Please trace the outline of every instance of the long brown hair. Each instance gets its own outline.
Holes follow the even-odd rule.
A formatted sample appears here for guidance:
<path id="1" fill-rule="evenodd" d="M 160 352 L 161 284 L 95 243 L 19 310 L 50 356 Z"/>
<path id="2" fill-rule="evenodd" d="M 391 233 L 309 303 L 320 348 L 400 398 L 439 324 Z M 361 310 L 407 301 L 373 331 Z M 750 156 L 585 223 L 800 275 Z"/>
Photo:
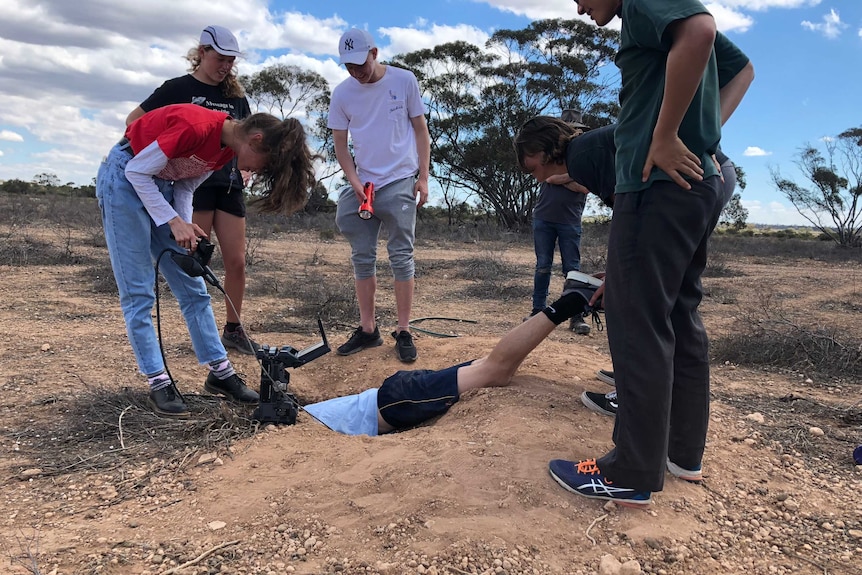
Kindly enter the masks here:
<path id="1" fill-rule="evenodd" d="M 532 155 L 543 152 L 547 155 L 549 162 L 560 164 L 565 163 L 566 148 L 571 140 L 582 133 L 582 130 L 576 128 L 560 119 L 549 116 L 537 116 L 524 123 L 515 137 L 513 142 L 519 166 L 524 169 L 523 159 L 527 155 Z"/>
<path id="2" fill-rule="evenodd" d="M 232 98 L 240 98 L 245 96 L 245 92 L 237 77 L 236 67 L 233 66 L 227 76 L 218 85 L 225 97 Z M 200 50 L 209 51 L 213 50 L 212 46 L 208 45 L 200 45 L 189 50 L 185 58 L 190 62 L 190 66 L 187 71 L 192 74 L 199 68 L 202 60 Z"/>
<path id="3" fill-rule="evenodd" d="M 281 213 L 288 215 L 302 209 L 308 201 L 309 194 L 316 183 L 314 161 L 323 157 L 318 154 L 313 153 L 306 142 L 306 133 L 301 123 L 293 118 L 281 120 L 272 115 L 264 113 L 255 113 L 239 122 L 238 128 L 247 135 L 259 132 L 263 134 L 262 142 L 254 150 L 269 155 L 265 167 L 255 173 L 255 182 L 262 184 L 263 190 L 260 196 L 250 203 L 259 211 L 266 213 Z"/>

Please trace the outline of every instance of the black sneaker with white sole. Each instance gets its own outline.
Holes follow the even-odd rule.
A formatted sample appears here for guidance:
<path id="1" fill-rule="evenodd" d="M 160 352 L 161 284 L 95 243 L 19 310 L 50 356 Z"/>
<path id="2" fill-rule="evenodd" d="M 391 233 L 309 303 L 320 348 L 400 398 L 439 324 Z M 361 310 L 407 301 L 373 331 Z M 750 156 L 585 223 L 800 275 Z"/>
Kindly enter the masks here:
<path id="1" fill-rule="evenodd" d="M 612 386 L 616 386 L 615 385 L 614 371 L 602 369 L 596 372 L 596 378 L 600 381 Z"/>
<path id="2" fill-rule="evenodd" d="M 603 415 L 615 416 L 618 408 L 617 393 L 614 391 L 606 394 L 586 391 L 581 394 L 581 402 L 590 410 Z"/>

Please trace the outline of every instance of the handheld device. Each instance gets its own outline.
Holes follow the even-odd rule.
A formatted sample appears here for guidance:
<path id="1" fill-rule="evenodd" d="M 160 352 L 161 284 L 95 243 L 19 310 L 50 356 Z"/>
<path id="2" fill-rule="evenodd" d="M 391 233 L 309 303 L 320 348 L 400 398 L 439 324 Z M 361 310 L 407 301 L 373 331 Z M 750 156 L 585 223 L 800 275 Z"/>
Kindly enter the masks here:
<path id="1" fill-rule="evenodd" d="M 200 236 L 196 248 L 191 254 L 186 254 L 174 251 L 170 253 L 171 257 L 186 274 L 192 277 L 201 277 L 206 281 L 215 287 L 220 288 L 218 280 L 208 265 L 214 250 L 214 246 L 206 237 Z"/>
<path id="2" fill-rule="evenodd" d="M 370 182 L 366 182 L 364 185 L 364 191 L 366 198 L 359 207 L 358 213 L 359 217 L 366 220 L 371 218 L 373 214 L 374 183 Z"/>

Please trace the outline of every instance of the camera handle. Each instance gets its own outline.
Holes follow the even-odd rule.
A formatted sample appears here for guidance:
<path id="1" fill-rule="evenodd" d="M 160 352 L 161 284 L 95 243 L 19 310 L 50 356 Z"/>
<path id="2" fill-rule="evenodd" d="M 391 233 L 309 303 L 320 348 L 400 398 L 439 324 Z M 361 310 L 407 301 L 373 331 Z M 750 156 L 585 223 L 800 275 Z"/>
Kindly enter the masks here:
<path id="1" fill-rule="evenodd" d="M 223 290 L 218 280 L 211 269 L 208 265 L 214 250 L 214 246 L 206 237 L 200 236 L 196 248 L 191 254 L 187 254 L 176 251 L 171 251 L 170 255 L 174 261 L 185 273 L 191 277 L 201 277 L 208 283 L 223 292 Z M 170 238 L 174 238 L 173 233 Z"/>

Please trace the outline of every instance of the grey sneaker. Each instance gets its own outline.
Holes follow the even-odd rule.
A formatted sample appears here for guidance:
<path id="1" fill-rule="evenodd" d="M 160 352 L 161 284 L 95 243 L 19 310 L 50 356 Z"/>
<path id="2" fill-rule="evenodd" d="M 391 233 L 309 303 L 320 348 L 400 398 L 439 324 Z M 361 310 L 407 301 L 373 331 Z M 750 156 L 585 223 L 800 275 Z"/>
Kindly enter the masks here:
<path id="1" fill-rule="evenodd" d="M 618 408 L 618 403 L 616 390 L 606 394 L 586 391 L 581 394 L 581 402 L 590 410 L 600 414 L 611 416 L 615 416 Z"/>
<path id="2" fill-rule="evenodd" d="M 401 332 L 393 331 L 391 336 L 396 340 L 395 347 L 396 355 L 401 362 L 408 363 L 414 362 L 417 357 L 417 351 L 412 338 L 412 334 L 408 331 L 402 330 Z"/>
<path id="3" fill-rule="evenodd" d="M 249 337 L 241 325 L 234 331 L 230 331 L 224 330 L 222 335 L 221 340 L 225 348 L 231 348 L 248 355 L 255 355 L 260 346 Z"/>
<path id="4" fill-rule="evenodd" d="M 378 327 L 375 327 L 374 331 L 370 333 L 365 333 L 359 325 L 346 343 L 336 349 L 336 354 L 343 356 L 350 355 L 371 347 L 376 347 L 382 345 L 383 341 L 380 335 Z"/>
<path id="5" fill-rule="evenodd" d="M 590 325 L 585 322 L 583 316 L 575 316 L 570 319 L 569 325 L 569 329 L 573 332 L 580 335 L 587 335 L 590 333 L 591 329 Z"/>

